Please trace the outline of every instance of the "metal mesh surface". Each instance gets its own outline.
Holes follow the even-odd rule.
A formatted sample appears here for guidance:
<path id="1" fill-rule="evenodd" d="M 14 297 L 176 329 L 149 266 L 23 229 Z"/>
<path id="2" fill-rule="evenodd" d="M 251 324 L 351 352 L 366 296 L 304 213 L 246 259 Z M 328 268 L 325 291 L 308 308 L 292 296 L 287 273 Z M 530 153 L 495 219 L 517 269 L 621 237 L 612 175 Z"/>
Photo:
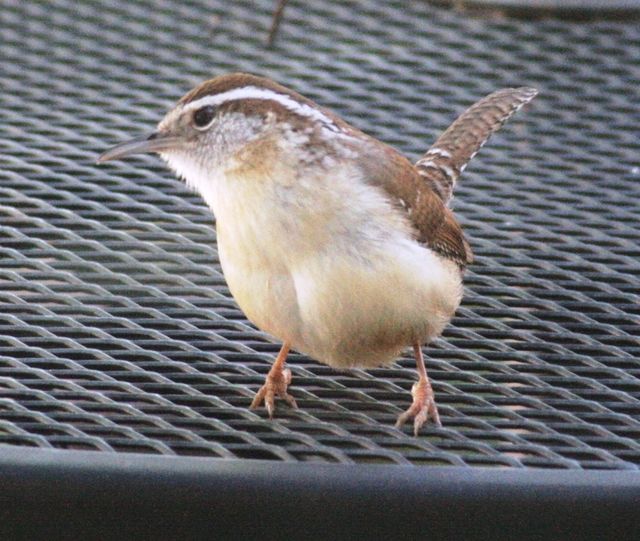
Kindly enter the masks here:
<path id="1" fill-rule="evenodd" d="M 274 50 L 264 45 L 274 3 L 270 1 L 98 2 L 4 0 L 0 8 L 0 443 L 22 446 L 274 460 L 435 465 L 618 469 L 640 467 L 640 260 L 640 29 L 636 23 L 499 20 L 475 18 L 421 1 L 289 2 Z M 465 298 L 452 325 L 426 352 L 444 428 L 426 428 L 418 439 L 392 428 L 397 415 L 408 407 L 416 369 L 410 356 L 387 368 L 339 373 L 296 353 L 290 357 L 297 411 L 280 404 L 275 421 L 247 409 L 279 346 L 249 324 L 232 300 L 219 267 L 212 216 L 203 203 L 151 156 L 97 167 L 94 158 L 111 145 L 151 129 L 175 100 L 200 80 L 237 69 L 267 75 L 330 107 L 355 125 L 417 158 L 464 108 L 500 86 L 533 85 L 542 94 L 483 149 L 463 175 L 454 205 L 478 258 L 467 274 Z"/>

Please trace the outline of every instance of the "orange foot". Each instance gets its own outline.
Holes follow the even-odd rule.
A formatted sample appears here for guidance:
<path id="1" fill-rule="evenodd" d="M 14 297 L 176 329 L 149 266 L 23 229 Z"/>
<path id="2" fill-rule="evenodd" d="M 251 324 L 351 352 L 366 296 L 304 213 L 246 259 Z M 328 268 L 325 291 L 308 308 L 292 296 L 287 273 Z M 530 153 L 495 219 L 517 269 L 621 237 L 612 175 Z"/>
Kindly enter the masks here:
<path id="1" fill-rule="evenodd" d="M 264 402 L 270 418 L 272 418 L 275 410 L 275 396 L 282 398 L 293 408 L 297 408 L 296 400 L 291 395 L 287 393 L 287 388 L 292 379 L 291 372 L 288 368 L 284 369 L 275 364 L 267 376 L 264 384 L 256 394 L 250 406 L 251 409 L 256 409 Z"/>
<path id="2" fill-rule="evenodd" d="M 413 385 L 411 392 L 413 399 L 412 405 L 403 413 L 399 417 L 394 427 L 401 428 L 409 418 L 414 417 L 414 436 L 417 436 L 421 428 L 430 417 L 437 426 L 442 426 L 435 401 L 434 393 L 428 379 L 421 379 Z"/>

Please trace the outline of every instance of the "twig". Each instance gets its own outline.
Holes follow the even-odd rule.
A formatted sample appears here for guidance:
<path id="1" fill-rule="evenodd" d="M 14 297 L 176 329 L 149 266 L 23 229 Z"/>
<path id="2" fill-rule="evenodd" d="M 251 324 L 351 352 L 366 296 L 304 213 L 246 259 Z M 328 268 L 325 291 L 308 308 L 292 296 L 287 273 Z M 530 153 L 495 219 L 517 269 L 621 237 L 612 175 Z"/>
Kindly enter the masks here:
<path id="1" fill-rule="evenodd" d="M 289 0 L 279 0 L 276 10 L 274 12 L 271 26 L 267 41 L 267 45 L 270 47 L 273 46 L 283 14 L 286 5 Z"/>

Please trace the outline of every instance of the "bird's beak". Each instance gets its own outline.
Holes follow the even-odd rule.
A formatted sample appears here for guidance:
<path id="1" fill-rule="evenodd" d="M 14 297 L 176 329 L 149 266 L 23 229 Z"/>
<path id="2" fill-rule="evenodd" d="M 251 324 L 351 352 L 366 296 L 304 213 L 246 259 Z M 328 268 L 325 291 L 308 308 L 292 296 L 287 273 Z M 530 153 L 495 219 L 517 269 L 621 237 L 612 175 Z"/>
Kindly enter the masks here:
<path id="1" fill-rule="evenodd" d="M 156 131 L 149 135 L 134 139 L 117 145 L 99 156 L 97 163 L 123 158 L 131 155 L 156 152 L 161 152 L 175 147 L 180 140 L 178 137 L 166 135 Z"/>

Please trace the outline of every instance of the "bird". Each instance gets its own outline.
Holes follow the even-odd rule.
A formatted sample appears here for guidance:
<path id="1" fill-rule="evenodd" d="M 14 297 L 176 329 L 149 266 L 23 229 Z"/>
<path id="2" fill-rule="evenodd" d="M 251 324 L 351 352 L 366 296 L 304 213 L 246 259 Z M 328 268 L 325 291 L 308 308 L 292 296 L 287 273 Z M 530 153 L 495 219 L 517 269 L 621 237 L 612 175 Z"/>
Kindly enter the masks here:
<path id="1" fill-rule="evenodd" d="M 411 388 L 411 406 L 399 415 L 395 426 L 400 429 L 412 418 L 415 437 L 427 421 L 442 426 L 433 389 L 426 370 L 422 348 L 441 334 L 462 301 L 464 269 L 473 261 L 472 250 L 449 204 L 458 178 L 479 149 L 513 114 L 537 95 L 537 89 L 525 87 L 499 89 L 469 107 L 443 133 L 415 164 L 394 148 L 354 127 L 324 107 L 269 78 L 247 73 L 227 73 L 203 82 L 184 95 L 161 120 L 153 133 L 114 146 L 97 158 L 99 163 L 143 153 L 157 153 L 186 184 L 198 192 L 214 214 L 220 263 L 231 294 L 252 324 L 281 341 L 282 346 L 250 408 L 265 406 L 270 418 L 274 417 L 276 397 L 296 409 L 296 400 L 289 392 L 292 376 L 286 362 L 289 350 L 298 351 L 337 370 L 378 367 L 392 363 L 404 351 L 413 348 L 418 378 Z"/>

